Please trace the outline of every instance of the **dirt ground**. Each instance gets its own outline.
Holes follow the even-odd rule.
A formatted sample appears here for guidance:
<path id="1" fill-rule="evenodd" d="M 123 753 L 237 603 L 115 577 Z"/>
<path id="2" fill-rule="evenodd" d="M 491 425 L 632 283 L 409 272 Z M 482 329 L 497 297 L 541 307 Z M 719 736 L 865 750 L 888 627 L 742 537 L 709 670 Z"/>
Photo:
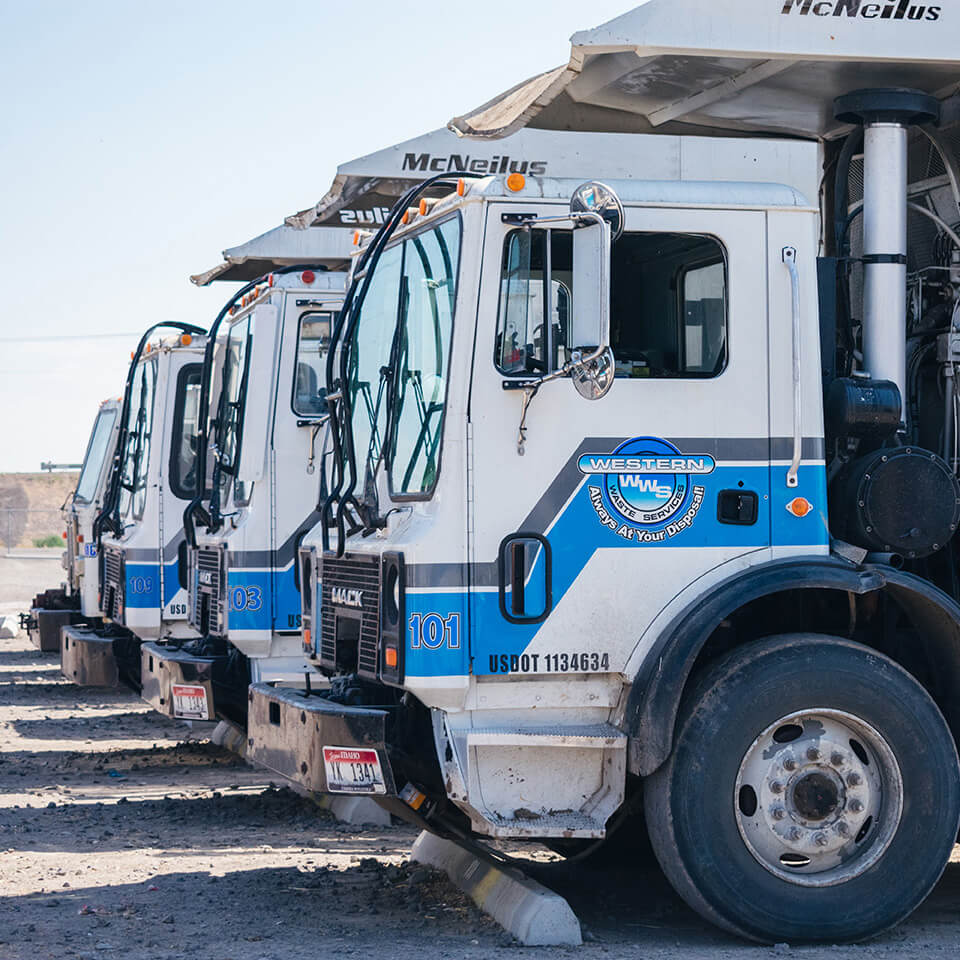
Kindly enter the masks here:
<path id="1" fill-rule="evenodd" d="M 59 676 L 57 657 L 35 651 L 24 636 L 0 641 L 0 960 L 110 960 L 301 960 L 305 957 L 516 957 L 519 945 L 438 874 L 406 861 L 416 833 L 407 826 L 360 829 L 339 824 L 310 800 L 269 783 L 268 777 L 207 740 L 211 725 L 195 730 L 155 715 L 131 693 L 80 689 Z M 958 857 L 928 902 L 901 928 L 867 945 L 814 948 L 746 945 L 703 924 L 672 892 L 654 866 L 639 864 L 610 869 L 563 865 L 538 868 L 537 877 L 567 897 L 583 924 L 586 943 L 579 949 L 522 949 L 530 960 L 560 957 L 745 960 L 789 953 L 805 959 L 960 956 L 960 861 Z M 0 602 L 0 615 L 16 606 Z"/>

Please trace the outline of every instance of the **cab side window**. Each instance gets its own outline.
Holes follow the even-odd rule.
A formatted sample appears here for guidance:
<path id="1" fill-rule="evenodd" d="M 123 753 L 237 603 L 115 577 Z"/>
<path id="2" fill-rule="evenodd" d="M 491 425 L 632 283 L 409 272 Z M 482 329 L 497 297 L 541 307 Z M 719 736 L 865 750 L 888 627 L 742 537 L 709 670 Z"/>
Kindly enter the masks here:
<path id="1" fill-rule="evenodd" d="M 621 378 L 712 378 L 722 373 L 727 361 L 727 272 L 725 250 L 715 238 L 697 235 L 665 233 L 626 233 L 617 240 L 611 252 L 611 343 L 616 361 L 616 375 Z M 495 359 L 496 368 L 508 376 L 534 376 L 561 368 L 569 359 L 566 341 L 572 297 L 572 245 L 570 231 L 517 229 L 508 234 L 504 242 Z"/>
<path id="2" fill-rule="evenodd" d="M 292 408 L 295 415 L 307 417 L 321 417 L 327 413 L 326 390 L 326 361 L 333 327 L 337 314 L 332 311 L 310 311 L 301 315 L 299 325 L 296 368 L 294 382 Z"/>

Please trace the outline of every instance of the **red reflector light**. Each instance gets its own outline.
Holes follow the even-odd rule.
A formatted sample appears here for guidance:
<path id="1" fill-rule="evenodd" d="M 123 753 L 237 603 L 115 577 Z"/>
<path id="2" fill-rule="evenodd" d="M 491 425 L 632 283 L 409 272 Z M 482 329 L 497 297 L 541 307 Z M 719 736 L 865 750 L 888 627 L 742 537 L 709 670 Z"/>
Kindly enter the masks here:
<path id="1" fill-rule="evenodd" d="M 315 281 L 316 277 L 314 271 L 310 270 L 306 270 L 302 272 L 301 277 L 302 282 L 306 284 L 311 284 Z"/>

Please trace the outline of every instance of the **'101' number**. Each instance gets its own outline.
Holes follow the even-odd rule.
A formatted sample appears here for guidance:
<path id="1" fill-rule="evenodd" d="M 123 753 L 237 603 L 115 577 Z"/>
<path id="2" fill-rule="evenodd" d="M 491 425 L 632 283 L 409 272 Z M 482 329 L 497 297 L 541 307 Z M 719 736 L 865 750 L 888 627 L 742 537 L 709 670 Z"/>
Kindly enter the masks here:
<path id="1" fill-rule="evenodd" d="M 449 649 L 460 649 L 459 613 L 454 613 L 445 618 L 434 612 L 426 615 L 418 614 L 412 614 L 409 619 L 410 643 L 411 650 L 423 648 L 434 650 L 445 647 Z"/>

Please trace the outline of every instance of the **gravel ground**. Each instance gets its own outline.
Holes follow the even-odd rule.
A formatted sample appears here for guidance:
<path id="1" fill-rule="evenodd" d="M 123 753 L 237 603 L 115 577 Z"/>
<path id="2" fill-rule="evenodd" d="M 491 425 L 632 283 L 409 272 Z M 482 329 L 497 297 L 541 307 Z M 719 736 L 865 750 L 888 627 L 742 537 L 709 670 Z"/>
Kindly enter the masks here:
<path id="1" fill-rule="evenodd" d="M 81 689 L 59 677 L 57 658 L 30 649 L 23 635 L 0 642 L 0 960 L 45 960 L 51 958 L 150 960 L 300 960 L 304 957 L 415 955 L 419 959 L 516 956 L 516 942 L 438 874 L 406 861 L 416 833 L 406 826 L 360 830 L 340 825 L 310 800 L 270 784 L 265 775 L 205 739 L 209 732 L 162 719 L 129 693 Z M 951 865 L 931 899 L 901 928 L 867 945 L 817 948 L 745 945 L 704 925 L 669 889 L 659 872 L 648 865 L 601 869 L 557 865 L 536 867 L 537 877 L 566 896 L 583 922 L 586 942 L 581 949 L 523 949 L 523 957 L 640 958 L 760 958 L 790 953 L 805 958 L 958 957 L 960 949 L 960 862 Z"/>

